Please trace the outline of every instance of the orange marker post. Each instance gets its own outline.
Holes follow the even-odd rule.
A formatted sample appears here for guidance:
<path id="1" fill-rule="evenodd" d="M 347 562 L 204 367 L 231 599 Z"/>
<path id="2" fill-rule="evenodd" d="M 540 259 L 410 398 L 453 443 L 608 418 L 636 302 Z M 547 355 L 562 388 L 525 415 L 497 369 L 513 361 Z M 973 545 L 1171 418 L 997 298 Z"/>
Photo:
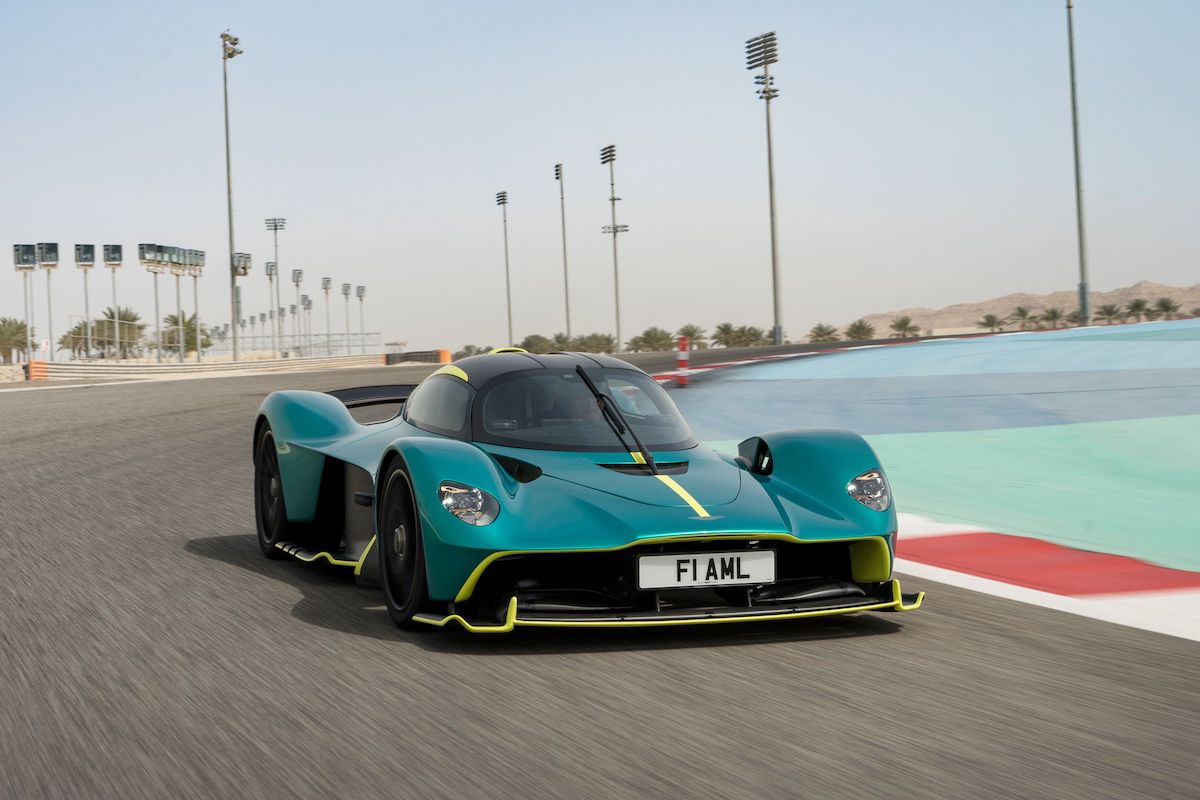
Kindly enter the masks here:
<path id="1" fill-rule="evenodd" d="M 689 363 L 690 358 L 689 351 L 689 340 L 687 336 L 678 336 L 677 367 L 675 382 L 680 387 L 688 387 Z"/>

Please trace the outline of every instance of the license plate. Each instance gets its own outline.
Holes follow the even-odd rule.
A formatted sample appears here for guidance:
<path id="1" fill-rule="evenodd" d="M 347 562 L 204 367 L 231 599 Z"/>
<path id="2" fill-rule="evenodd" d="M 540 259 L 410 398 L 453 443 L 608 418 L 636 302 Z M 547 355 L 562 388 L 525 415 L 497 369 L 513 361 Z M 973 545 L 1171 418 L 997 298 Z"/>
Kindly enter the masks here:
<path id="1" fill-rule="evenodd" d="M 773 583 L 775 579 L 775 552 L 771 549 L 717 553 L 686 553 L 640 556 L 638 566 L 638 584 L 640 589 L 656 589 L 713 586 L 728 586 Z"/>

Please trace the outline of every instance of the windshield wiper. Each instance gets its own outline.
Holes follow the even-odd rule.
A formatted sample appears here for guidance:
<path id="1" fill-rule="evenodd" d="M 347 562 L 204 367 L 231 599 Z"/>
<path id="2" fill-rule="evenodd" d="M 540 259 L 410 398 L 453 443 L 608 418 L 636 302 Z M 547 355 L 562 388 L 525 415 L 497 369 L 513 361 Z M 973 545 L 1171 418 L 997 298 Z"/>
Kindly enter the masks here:
<path id="1" fill-rule="evenodd" d="M 625 418 L 613 399 L 606 394 L 600 391 L 585 371 L 582 365 L 576 365 L 576 371 L 595 398 L 604 418 L 616 435 L 623 447 L 628 447 L 624 435 L 627 431 L 635 444 L 650 473 L 655 475 L 660 473 L 652 456 L 640 439 L 635 431 Z"/>

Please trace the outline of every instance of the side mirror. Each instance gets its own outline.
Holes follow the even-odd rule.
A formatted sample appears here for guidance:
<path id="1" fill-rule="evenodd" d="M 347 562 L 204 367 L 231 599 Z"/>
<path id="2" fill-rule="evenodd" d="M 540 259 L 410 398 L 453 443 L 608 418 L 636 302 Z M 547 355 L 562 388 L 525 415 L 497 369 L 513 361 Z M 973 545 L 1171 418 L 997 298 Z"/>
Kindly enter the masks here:
<path id="1" fill-rule="evenodd" d="M 746 469 L 754 474 L 768 476 L 772 473 L 774 464 L 769 447 L 765 441 L 759 437 L 751 437 L 739 443 L 737 461 Z"/>

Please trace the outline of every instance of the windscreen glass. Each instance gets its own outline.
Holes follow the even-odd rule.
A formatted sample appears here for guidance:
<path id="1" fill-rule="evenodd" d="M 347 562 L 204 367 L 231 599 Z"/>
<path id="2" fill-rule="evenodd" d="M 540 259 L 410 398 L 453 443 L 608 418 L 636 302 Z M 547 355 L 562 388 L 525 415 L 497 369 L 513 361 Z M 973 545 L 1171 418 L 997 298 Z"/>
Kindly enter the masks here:
<path id="1" fill-rule="evenodd" d="M 459 438 L 467 438 L 469 431 L 469 411 L 472 392 L 469 386 L 459 378 L 446 375 L 434 375 L 419 385 L 405 405 L 405 417 L 408 422 L 425 430 Z"/>
<path id="2" fill-rule="evenodd" d="M 536 370 L 505 375 L 482 389 L 476 398 L 474 434 L 478 441 L 529 449 L 626 452 L 635 446 L 627 433 L 624 446 L 604 418 L 593 395 L 574 370 Z M 678 450 L 696 446 L 693 435 L 665 391 L 650 376 L 631 370 L 598 368 L 587 372 L 600 391 L 610 396 L 649 450 Z"/>

